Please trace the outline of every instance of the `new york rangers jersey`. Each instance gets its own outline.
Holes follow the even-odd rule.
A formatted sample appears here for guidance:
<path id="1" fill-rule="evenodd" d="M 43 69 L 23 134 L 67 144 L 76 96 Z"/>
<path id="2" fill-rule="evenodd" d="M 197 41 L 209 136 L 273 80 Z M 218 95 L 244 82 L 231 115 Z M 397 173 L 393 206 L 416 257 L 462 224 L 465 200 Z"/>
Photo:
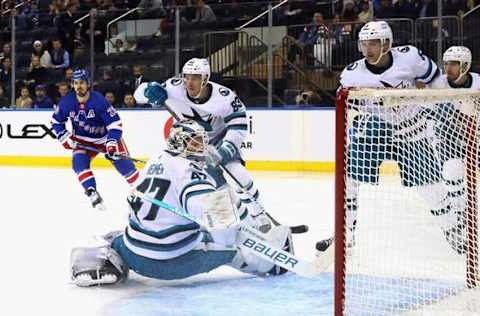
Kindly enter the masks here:
<path id="1" fill-rule="evenodd" d="M 446 88 L 463 88 L 480 89 L 480 75 L 477 73 L 470 72 L 466 75 L 470 77 L 468 79 L 463 86 L 456 86 L 451 84 L 447 79 L 447 75 L 445 74 L 439 76 L 434 80 L 432 82 L 429 86 L 431 88 L 437 89 Z"/>
<path id="2" fill-rule="evenodd" d="M 72 127 L 72 134 L 76 140 L 96 144 L 104 144 L 107 140 L 112 139 L 119 141 L 122 134 L 122 125 L 121 120 L 115 108 L 109 104 L 103 95 L 98 92 L 90 90 L 90 96 L 86 103 L 78 103 L 75 92 L 71 92 L 61 99 L 52 116 L 52 126 L 58 136 L 66 132 L 66 128 L 65 123 L 70 120 Z"/>
<path id="3" fill-rule="evenodd" d="M 131 211 L 129 217 L 129 223 L 124 235 L 124 242 L 131 251 L 141 256 L 159 260 L 165 260 L 180 256 L 196 248 L 206 237 L 205 233 L 201 231 L 198 224 L 151 203 L 134 197 L 130 202 Z M 215 180 L 194 162 L 178 156 L 174 153 L 165 150 L 159 157 L 150 160 L 144 168 L 138 181 L 137 190 L 178 209 L 183 209 L 197 218 L 201 218 L 203 213 L 202 195 L 215 190 Z"/>
<path id="4" fill-rule="evenodd" d="M 341 86 L 345 88 L 415 88 L 415 83 L 417 80 L 427 84 L 431 82 L 439 73 L 437 66 L 431 59 L 426 56 L 418 49 L 412 46 L 393 47 L 390 52 L 390 64 L 382 68 L 373 67 L 367 63 L 365 58 L 352 63 L 345 68 L 342 73 L 340 78 Z M 379 103 L 369 104 L 368 100 L 361 100 L 359 104 L 356 104 L 356 109 L 363 113 L 374 116 L 391 124 L 394 132 L 394 136 L 410 141 L 412 141 L 426 137 L 427 111 L 423 106 L 415 104 L 404 107 L 393 106 L 378 108 Z"/>
<path id="5" fill-rule="evenodd" d="M 231 90 L 219 84 L 212 82 L 207 83 L 211 86 L 211 95 L 209 99 L 203 103 L 197 103 L 188 97 L 183 80 L 178 78 L 171 78 L 163 83 L 164 87 L 167 91 L 168 97 L 167 102 L 179 117 L 187 119 L 193 119 L 202 125 L 208 133 L 211 144 L 216 144 L 223 139 L 232 143 L 239 149 L 247 134 L 247 118 L 245 106 L 236 94 Z"/>

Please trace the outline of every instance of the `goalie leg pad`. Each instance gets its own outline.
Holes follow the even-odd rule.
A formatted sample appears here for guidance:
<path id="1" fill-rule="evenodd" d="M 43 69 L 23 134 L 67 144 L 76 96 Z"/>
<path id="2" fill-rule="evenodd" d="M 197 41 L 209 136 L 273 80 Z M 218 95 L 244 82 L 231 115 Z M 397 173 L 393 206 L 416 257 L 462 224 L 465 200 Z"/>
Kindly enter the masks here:
<path id="1" fill-rule="evenodd" d="M 76 285 L 82 287 L 105 284 L 114 284 L 124 281 L 128 276 L 128 267 L 118 253 L 112 248 L 108 246 L 104 246 L 102 247 L 80 247 L 72 249 L 71 256 L 71 278 Z"/>
<path id="2" fill-rule="evenodd" d="M 246 273 L 261 275 L 279 275 L 288 271 L 245 250 L 245 245 L 238 245 L 238 252 L 229 265 L 234 268 Z M 293 254 L 294 252 L 290 229 L 290 227 L 281 225 L 283 226 L 275 226 L 266 234 L 268 241 L 273 247 L 277 247 Z M 241 230 L 239 234 L 242 234 Z"/>
<path id="3" fill-rule="evenodd" d="M 448 196 L 451 207 L 457 210 L 463 211 L 466 206 L 465 192 L 464 179 L 464 167 L 463 163 L 461 159 L 449 159 L 444 163 L 442 172 L 442 176 L 446 187 L 448 192 Z"/>

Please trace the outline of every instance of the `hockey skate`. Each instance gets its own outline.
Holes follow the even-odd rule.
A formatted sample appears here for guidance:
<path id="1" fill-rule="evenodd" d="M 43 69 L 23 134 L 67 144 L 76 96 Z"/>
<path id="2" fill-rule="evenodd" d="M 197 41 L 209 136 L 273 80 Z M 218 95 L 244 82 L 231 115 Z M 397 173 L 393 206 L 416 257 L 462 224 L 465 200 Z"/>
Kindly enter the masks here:
<path id="1" fill-rule="evenodd" d="M 93 188 L 88 188 L 85 194 L 88 196 L 91 202 L 93 208 L 101 211 L 105 211 L 106 209 L 105 205 L 103 203 L 103 199 L 97 191 Z"/>

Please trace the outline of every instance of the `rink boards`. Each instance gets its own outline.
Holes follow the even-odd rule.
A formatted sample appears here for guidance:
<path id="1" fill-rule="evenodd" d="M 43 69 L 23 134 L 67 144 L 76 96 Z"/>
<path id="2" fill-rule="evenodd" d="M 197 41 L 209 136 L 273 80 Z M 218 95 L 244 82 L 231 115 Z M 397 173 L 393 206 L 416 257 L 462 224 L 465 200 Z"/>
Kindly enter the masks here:
<path id="1" fill-rule="evenodd" d="M 334 109 L 290 110 L 275 110 L 261 109 L 248 111 L 248 136 L 242 147 L 249 169 L 258 170 L 322 171 L 327 172 L 333 171 L 334 143 Z M 51 111 L 34 110 L 18 111 L 0 111 L 0 165 L 35 166 L 70 166 L 70 153 L 62 148 L 55 138 L 50 125 Z M 165 136 L 171 125 L 172 121 L 168 112 L 161 110 L 119 110 L 123 122 L 124 138 L 132 156 L 145 159 L 158 153 L 165 146 Z M 109 162 L 102 158 L 94 160 L 97 166 L 110 166 Z"/>

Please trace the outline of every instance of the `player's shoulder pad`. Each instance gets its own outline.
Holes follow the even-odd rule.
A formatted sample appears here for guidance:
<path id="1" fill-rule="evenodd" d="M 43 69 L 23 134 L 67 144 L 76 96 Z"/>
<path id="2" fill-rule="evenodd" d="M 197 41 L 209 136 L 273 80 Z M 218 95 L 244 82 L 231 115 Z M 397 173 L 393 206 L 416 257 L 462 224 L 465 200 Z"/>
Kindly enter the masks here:
<path id="1" fill-rule="evenodd" d="M 217 94 L 221 97 L 228 98 L 230 99 L 235 97 L 236 95 L 232 90 L 227 87 L 224 86 L 214 82 L 209 82 L 212 86 L 213 91 L 218 92 L 215 94 Z"/>
<path id="2" fill-rule="evenodd" d="M 413 59 L 414 60 L 419 58 L 423 60 L 428 57 L 423 54 L 422 50 L 414 46 L 410 45 L 405 45 L 403 46 L 399 46 L 392 48 L 392 50 L 398 57 L 403 58 Z"/>
<path id="3" fill-rule="evenodd" d="M 176 77 L 174 77 L 169 79 L 164 83 L 166 85 L 163 87 L 171 86 L 175 87 L 177 86 L 181 86 L 183 83 L 183 79 Z"/>

